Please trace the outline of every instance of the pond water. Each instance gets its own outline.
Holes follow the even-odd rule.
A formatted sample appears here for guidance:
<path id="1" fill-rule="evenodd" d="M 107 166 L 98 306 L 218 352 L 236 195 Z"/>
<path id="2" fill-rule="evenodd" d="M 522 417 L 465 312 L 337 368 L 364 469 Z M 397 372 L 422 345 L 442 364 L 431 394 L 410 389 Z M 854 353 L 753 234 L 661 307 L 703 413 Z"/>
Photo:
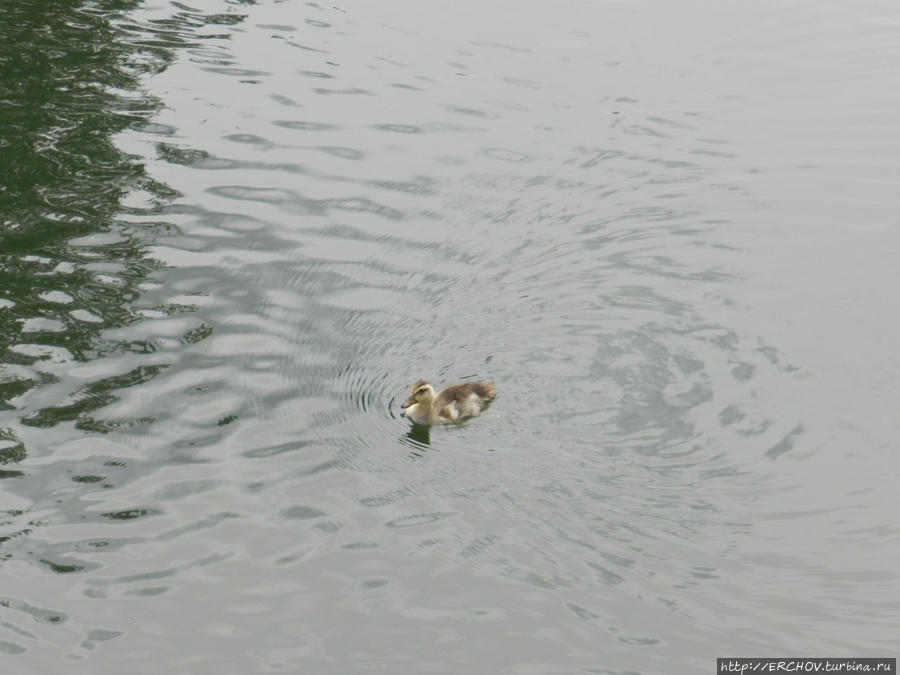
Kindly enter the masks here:
<path id="1" fill-rule="evenodd" d="M 895 656 L 900 602 L 898 276 L 900 6 L 895 3 L 572 1 L 534 6 L 511 2 L 304 3 L 268 1 L 203 2 L 54 1 L 1 8 L 0 261 L 0 644 L 5 672 L 260 673 L 713 673 L 716 656 Z M 411 428 L 398 407 L 420 377 L 438 383 L 494 379 L 500 396 L 484 415 L 458 427 Z"/>

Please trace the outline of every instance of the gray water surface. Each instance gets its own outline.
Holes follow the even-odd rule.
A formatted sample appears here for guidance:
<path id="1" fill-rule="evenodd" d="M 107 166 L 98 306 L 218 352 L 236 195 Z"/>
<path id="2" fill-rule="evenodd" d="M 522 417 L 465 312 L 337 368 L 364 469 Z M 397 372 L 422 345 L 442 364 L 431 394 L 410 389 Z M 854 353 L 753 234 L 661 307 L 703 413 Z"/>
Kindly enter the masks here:
<path id="1" fill-rule="evenodd" d="M 0 300 L 0 643 L 4 672 L 255 673 L 713 673 L 716 656 L 895 656 L 900 609 L 898 280 L 900 6 L 887 1 L 746 3 L 648 2 L 303 4 L 294 2 L 112 3 L 96 1 L 0 14 L 24 46 L 10 62 L 4 164 Z M 413 429 L 398 413 L 410 385 L 422 377 L 439 384 L 493 378 L 501 394 L 484 416 L 456 428 Z"/>

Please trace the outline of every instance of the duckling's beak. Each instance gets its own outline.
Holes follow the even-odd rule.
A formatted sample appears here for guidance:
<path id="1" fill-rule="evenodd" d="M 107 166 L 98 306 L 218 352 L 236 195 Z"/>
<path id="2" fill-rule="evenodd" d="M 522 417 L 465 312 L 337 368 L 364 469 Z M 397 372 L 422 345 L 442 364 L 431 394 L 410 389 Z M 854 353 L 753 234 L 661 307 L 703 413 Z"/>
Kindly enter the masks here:
<path id="1" fill-rule="evenodd" d="M 401 409 L 405 409 L 416 403 L 416 401 L 414 397 L 410 397 L 407 401 L 402 404 L 401 405 Z"/>

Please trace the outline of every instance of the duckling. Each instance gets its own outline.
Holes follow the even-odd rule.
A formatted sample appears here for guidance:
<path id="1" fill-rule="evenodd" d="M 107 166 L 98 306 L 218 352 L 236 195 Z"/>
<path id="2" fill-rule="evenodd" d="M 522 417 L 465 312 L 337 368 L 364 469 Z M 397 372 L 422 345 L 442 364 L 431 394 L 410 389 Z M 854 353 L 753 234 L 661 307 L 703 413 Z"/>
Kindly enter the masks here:
<path id="1" fill-rule="evenodd" d="M 417 424 L 424 425 L 444 424 L 458 421 L 465 418 L 478 415 L 497 394 L 493 382 L 480 382 L 462 383 L 449 386 L 437 393 L 429 382 L 420 380 L 413 385 L 410 399 L 402 404 L 403 414 Z"/>

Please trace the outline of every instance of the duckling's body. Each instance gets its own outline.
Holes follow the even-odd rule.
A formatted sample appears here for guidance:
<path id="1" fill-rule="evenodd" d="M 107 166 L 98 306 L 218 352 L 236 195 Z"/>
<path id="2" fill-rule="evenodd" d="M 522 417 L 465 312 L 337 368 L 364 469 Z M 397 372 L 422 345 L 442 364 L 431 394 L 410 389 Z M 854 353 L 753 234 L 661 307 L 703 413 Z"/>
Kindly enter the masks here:
<path id="1" fill-rule="evenodd" d="M 497 394 L 492 383 L 482 382 L 462 383 L 449 386 L 436 393 L 433 387 L 427 381 L 421 380 L 412 386 L 410 399 L 400 406 L 404 409 L 403 414 L 417 424 L 425 425 L 444 424 L 458 421 L 470 417 L 478 415 Z"/>

